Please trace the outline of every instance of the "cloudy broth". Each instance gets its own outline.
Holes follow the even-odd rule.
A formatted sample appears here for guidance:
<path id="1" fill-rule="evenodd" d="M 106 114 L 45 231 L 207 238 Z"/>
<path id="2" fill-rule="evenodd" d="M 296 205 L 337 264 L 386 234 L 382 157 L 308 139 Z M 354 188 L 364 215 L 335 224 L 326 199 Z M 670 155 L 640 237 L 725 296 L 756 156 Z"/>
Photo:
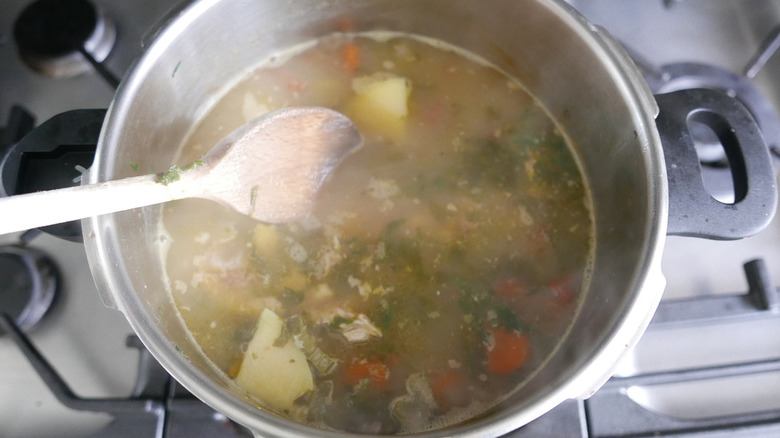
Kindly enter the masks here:
<path id="1" fill-rule="evenodd" d="M 321 105 L 343 112 L 354 120 L 366 138 L 364 147 L 347 158 L 333 173 L 320 192 L 312 216 L 298 223 L 265 225 L 204 200 L 185 200 L 165 205 L 163 224 L 171 238 L 166 267 L 173 298 L 181 317 L 206 356 L 261 406 L 316 427 L 366 433 L 410 433 L 464 421 L 502 400 L 544 363 L 568 330 L 581 301 L 593 245 L 593 228 L 588 193 L 572 150 L 554 122 L 518 82 L 476 58 L 438 43 L 404 35 L 334 35 L 253 71 L 228 92 L 201 121 L 182 151 L 182 164 L 196 159 L 230 131 L 264 112 L 288 106 Z"/>

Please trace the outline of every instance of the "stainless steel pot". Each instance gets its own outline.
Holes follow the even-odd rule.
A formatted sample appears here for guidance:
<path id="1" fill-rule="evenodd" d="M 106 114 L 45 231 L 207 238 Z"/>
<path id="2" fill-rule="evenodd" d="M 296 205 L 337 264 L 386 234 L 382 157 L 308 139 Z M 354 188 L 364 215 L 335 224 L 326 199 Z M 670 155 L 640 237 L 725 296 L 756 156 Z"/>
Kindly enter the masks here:
<path id="1" fill-rule="evenodd" d="M 468 0 L 202 0 L 181 10 L 158 35 L 121 85 L 106 117 L 89 181 L 93 183 L 132 175 L 131 161 L 143 169 L 169 167 L 194 124 L 239 76 L 280 49 L 336 31 L 347 21 L 354 30 L 392 29 L 442 39 L 480 55 L 520 80 L 544 104 L 570 138 L 583 165 L 592 194 L 596 228 L 596 250 L 589 290 L 569 333 L 543 368 L 507 400 L 470 422 L 422 436 L 498 436 L 534 420 L 568 398 L 589 397 L 609 377 L 619 359 L 635 345 L 653 315 L 665 285 L 659 262 L 667 231 L 732 238 L 756 230 L 772 218 L 776 194 L 769 157 L 749 116 L 738 107 L 726 116 L 714 109 L 734 104 L 704 93 L 709 108 L 689 107 L 690 96 L 676 95 L 658 98 L 665 110 L 659 121 L 669 142 L 684 145 L 679 152 L 665 152 L 656 122 L 657 102 L 625 53 L 603 30 L 590 24 L 560 0 L 493 0 L 487 3 Z M 203 356 L 178 316 L 164 281 L 162 251 L 166 241 L 159 229 L 161 208 L 150 208 L 94 218 L 84 221 L 84 237 L 93 273 L 106 304 L 122 311 L 147 348 L 179 382 L 208 404 L 262 436 L 326 436 L 330 433 L 297 424 L 253 406 Z M 734 207 L 687 200 L 699 187 L 678 168 L 697 170 L 697 162 L 691 160 L 685 121 L 693 114 L 712 114 L 714 130 L 724 126 L 724 139 L 735 126 L 741 148 L 759 142 L 750 152 L 729 154 L 750 179 Z M 733 229 L 723 235 L 717 228 L 700 228 L 694 214 L 724 217 L 736 211 L 753 221 L 749 230 Z"/>

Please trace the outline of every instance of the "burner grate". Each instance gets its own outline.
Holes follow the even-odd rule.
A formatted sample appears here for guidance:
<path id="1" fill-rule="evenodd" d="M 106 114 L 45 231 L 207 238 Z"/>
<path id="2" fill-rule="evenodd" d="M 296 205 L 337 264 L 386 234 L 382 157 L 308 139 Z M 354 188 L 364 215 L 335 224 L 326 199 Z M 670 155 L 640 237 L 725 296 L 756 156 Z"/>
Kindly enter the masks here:
<path id="1" fill-rule="evenodd" d="M 12 339 L 53 394 L 62 405 L 74 410 L 107 413 L 114 417 L 113 421 L 106 427 L 91 437 L 93 438 L 126 437 L 175 438 L 194 437 L 252 437 L 251 433 L 199 401 L 171 378 L 134 335 L 127 338 L 126 346 L 140 350 L 140 356 L 136 387 L 128 398 L 82 398 L 75 393 L 9 316 L 0 313 L 0 329 Z"/>
<path id="2" fill-rule="evenodd" d="M 760 374 L 780 371 L 780 357 L 764 360 L 672 370 L 612 378 L 588 400 L 570 400 L 534 422 L 506 436 L 506 438 L 548 438 L 559 437 L 606 438 L 671 437 L 682 438 L 756 438 L 780 436 L 780 409 L 693 420 L 676 418 L 649 410 L 631 398 L 631 388 L 646 387 Z M 743 267 L 750 289 L 745 295 L 709 296 L 680 300 L 662 301 L 648 330 L 725 322 L 742 319 L 773 318 L 780 317 L 780 296 L 778 290 L 773 287 L 763 259 L 746 262 Z"/>
<path id="3" fill-rule="evenodd" d="M 591 398 L 584 402 L 590 438 L 614 438 L 647 437 L 713 438 L 727 435 L 730 437 L 741 436 L 757 438 L 780 435 L 780 410 L 769 410 L 761 412 L 692 420 L 676 418 L 649 410 L 635 402 L 631 397 L 631 387 L 652 387 L 667 384 L 717 379 L 780 371 L 780 358 L 768 360 L 701 368 L 650 373 L 627 377 L 614 377 Z"/>
<path id="4" fill-rule="evenodd" d="M 613 377 L 595 394 L 587 400 L 569 400 L 530 424 L 509 434 L 505 438 L 548 437 L 619 438 L 664 436 L 682 438 L 756 437 L 780 436 L 780 409 L 694 420 L 680 419 L 649 410 L 632 400 L 629 389 L 703 380 L 707 380 L 780 371 L 780 357 L 766 360 L 639 374 L 626 377 Z M 128 337 L 127 346 L 141 351 L 137 383 L 132 395 L 127 398 L 84 399 L 76 395 L 9 316 L 1 315 L 0 328 L 12 338 L 59 401 L 71 409 L 110 413 L 115 420 L 93 438 L 123 436 L 143 437 L 252 436 L 247 430 L 213 410 L 195 398 L 166 373 L 135 336 Z M 774 318 L 780 316 L 780 301 L 777 290 L 772 286 L 762 259 L 746 262 L 744 268 L 750 289 L 745 295 L 711 296 L 685 300 L 663 301 L 649 329 L 681 325 L 707 323 L 744 318 Z"/>

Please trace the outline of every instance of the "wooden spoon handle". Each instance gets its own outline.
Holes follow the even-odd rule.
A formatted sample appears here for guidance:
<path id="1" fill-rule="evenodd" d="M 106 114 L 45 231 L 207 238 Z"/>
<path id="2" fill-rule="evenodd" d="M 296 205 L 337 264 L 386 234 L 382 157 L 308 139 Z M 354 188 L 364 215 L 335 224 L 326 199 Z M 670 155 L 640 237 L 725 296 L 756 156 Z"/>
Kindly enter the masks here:
<path id="1" fill-rule="evenodd" d="M 158 175 L 146 175 L 94 184 L 13 196 L 0 199 L 0 235 L 64 222 L 156 204 L 184 197 L 185 195 L 176 189 L 157 182 Z"/>

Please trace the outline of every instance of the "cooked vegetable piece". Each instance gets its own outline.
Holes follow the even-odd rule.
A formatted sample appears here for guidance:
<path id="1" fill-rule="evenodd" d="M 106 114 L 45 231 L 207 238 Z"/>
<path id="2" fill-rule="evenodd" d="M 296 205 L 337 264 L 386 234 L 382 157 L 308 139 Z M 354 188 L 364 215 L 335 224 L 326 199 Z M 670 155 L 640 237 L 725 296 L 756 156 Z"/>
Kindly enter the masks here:
<path id="1" fill-rule="evenodd" d="M 361 381 L 367 379 L 376 384 L 379 389 L 387 389 L 390 375 L 390 371 L 387 366 L 382 361 L 376 360 L 369 360 L 363 359 L 361 360 L 356 360 L 349 364 L 345 369 L 345 381 L 349 384 L 354 386 L 360 384 Z"/>
<path id="2" fill-rule="evenodd" d="M 283 331 L 283 321 L 271 310 L 265 308 L 258 322 L 254 337 L 250 341 L 240 370 L 235 379 L 236 383 L 270 406 L 282 410 L 288 410 L 292 408 L 295 400 L 314 388 L 313 377 L 304 353 L 296 347 L 293 341 L 289 340 L 281 347 L 273 346 Z"/>
<path id="3" fill-rule="evenodd" d="M 471 401 L 469 397 L 468 388 L 468 378 L 460 369 L 448 369 L 432 373 L 430 383 L 433 397 L 440 409 L 447 410 L 453 407 L 460 407 L 468 405 Z"/>
<path id="4" fill-rule="evenodd" d="M 257 251 L 266 256 L 272 254 L 280 249 L 281 244 L 278 230 L 270 224 L 258 223 L 253 230 L 252 239 L 252 243 Z"/>
<path id="5" fill-rule="evenodd" d="M 509 373 L 518 370 L 524 363 L 528 354 L 530 344 L 526 336 L 515 331 L 502 327 L 488 329 L 491 335 L 491 339 L 487 347 L 487 370 L 499 374 Z"/>
<path id="6" fill-rule="evenodd" d="M 293 337 L 297 346 L 303 351 L 309 361 L 321 376 L 325 376 L 331 374 L 337 367 L 340 361 L 326 354 L 318 347 L 317 342 L 310 330 L 299 314 L 295 316 L 288 318 L 286 322 L 287 328 Z"/>
<path id="7" fill-rule="evenodd" d="M 360 126 L 368 132 L 385 136 L 393 140 L 398 140 L 404 137 L 406 130 L 406 121 L 408 113 L 407 101 L 411 92 L 411 83 L 408 79 L 387 74 L 378 73 L 370 76 L 364 76 L 353 79 L 352 86 L 355 94 L 346 107 L 346 114 Z"/>
<path id="8" fill-rule="evenodd" d="M 353 43 L 346 43 L 342 49 L 342 55 L 346 68 L 349 73 L 354 73 L 356 69 L 360 66 L 361 56 L 361 50 L 359 46 Z"/>

